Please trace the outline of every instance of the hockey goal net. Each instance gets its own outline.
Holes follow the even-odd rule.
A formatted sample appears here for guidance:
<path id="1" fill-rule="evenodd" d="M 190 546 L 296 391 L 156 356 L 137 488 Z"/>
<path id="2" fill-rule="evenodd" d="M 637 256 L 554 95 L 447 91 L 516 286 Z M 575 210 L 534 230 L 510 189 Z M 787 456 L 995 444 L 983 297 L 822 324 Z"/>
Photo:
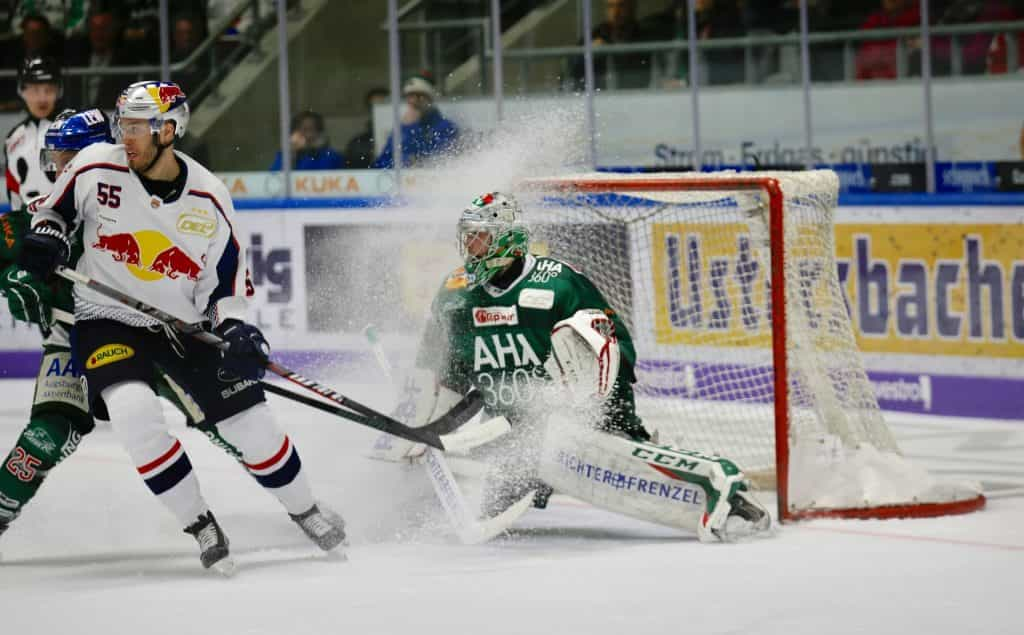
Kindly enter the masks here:
<path id="1" fill-rule="evenodd" d="M 942 483 L 903 457 L 883 417 L 859 355 L 835 260 L 833 227 L 839 180 L 832 171 L 743 174 L 736 173 L 615 175 L 603 174 L 532 180 L 524 184 L 525 217 L 533 235 L 531 241 L 540 251 L 582 267 L 624 319 L 637 346 L 637 408 L 648 427 L 658 429 L 660 443 L 721 455 L 738 463 L 758 486 L 776 489 L 781 520 L 821 516 L 866 517 L 930 516 L 969 512 L 985 505 L 978 486 Z"/>

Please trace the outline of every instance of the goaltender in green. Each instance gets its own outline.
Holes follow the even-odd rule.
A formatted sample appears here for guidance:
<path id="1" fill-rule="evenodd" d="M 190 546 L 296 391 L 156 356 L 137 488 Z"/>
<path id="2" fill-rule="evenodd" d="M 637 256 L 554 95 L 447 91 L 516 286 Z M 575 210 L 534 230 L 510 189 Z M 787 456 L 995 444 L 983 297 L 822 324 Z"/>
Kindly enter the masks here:
<path id="1" fill-rule="evenodd" d="M 449 275 L 435 297 L 414 372 L 413 425 L 429 421 L 474 388 L 484 394 L 486 415 L 508 417 L 514 431 L 490 447 L 484 460 L 489 464 L 482 513 L 491 518 L 530 495 L 534 506 L 544 508 L 552 491 L 567 494 L 608 510 L 696 532 L 701 541 L 725 541 L 769 530 L 772 517 L 750 492 L 748 480 L 731 460 L 656 444 L 636 413 L 633 389 L 636 352 L 624 322 L 586 275 L 566 262 L 529 253 L 529 231 L 518 202 L 511 196 L 495 192 L 478 197 L 463 211 L 458 226 L 458 245 L 465 264 Z M 422 446 L 396 445 L 387 458 L 414 458 L 424 451 Z"/>

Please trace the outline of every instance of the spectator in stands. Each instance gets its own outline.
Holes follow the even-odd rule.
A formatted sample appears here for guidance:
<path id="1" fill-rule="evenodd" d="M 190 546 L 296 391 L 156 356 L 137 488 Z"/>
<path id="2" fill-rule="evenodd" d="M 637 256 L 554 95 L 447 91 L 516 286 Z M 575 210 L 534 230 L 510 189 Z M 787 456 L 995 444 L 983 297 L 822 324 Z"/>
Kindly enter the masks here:
<path id="1" fill-rule="evenodd" d="M 159 0 L 108 0 L 108 3 L 126 19 L 123 35 L 126 47 L 133 58 L 141 63 L 158 63 L 160 54 L 159 33 Z M 206 0 L 174 0 L 173 7 L 175 13 L 193 15 L 205 23 L 206 15 Z"/>
<path id="2" fill-rule="evenodd" d="M 16 34 L 21 34 L 23 30 L 22 22 L 25 17 L 32 15 L 44 16 L 56 34 L 63 38 L 79 37 L 86 31 L 86 18 L 89 8 L 89 0 L 18 0 L 11 14 L 11 30 Z"/>
<path id="3" fill-rule="evenodd" d="M 860 45 L 856 60 L 856 79 L 895 79 L 898 75 L 898 41 L 894 39 L 865 41 Z M 861 27 L 862 30 L 913 27 L 920 25 L 919 0 L 882 0 L 880 9 L 871 14 Z"/>
<path id="4" fill-rule="evenodd" d="M 958 24 L 1012 21 L 1020 19 L 1020 13 L 1003 0 L 956 0 L 941 14 L 938 24 Z M 961 49 L 962 63 L 961 70 L 963 74 L 981 74 L 986 72 L 988 55 L 993 42 L 993 33 L 979 33 L 962 37 L 959 41 Z M 934 66 L 939 66 L 944 69 L 950 67 L 951 43 L 949 38 L 939 38 L 933 45 Z"/>
<path id="5" fill-rule="evenodd" d="M 339 152 L 330 147 L 325 131 L 325 124 L 322 115 L 309 109 L 294 116 L 291 125 L 292 170 L 329 170 L 344 169 L 346 160 Z M 279 171 L 282 167 L 282 152 L 278 151 L 270 170 Z"/>
<path id="6" fill-rule="evenodd" d="M 369 90 L 364 99 L 368 117 L 365 131 L 353 137 L 346 146 L 345 153 L 347 160 L 347 167 L 351 169 L 364 169 L 372 167 L 375 154 L 375 140 L 373 134 L 373 109 L 375 105 L 387 102 L 389 97 L 388 91 L 380 87 L 376 87 Z"/>
<path id="7" fill-rule="evenodd" d="M 5 45 L 0 53 L 0 68 L 12 70 L 21 67 L 24 60 L 37 57 L 51 58 L 57 61 L 59 65 L 63 65 L 63 43 L 58 34 L 54 34 L 47 18 L 39 14 L 27 14 L 20 21 L 21 37 L 9 45 Z M 22 100 L 16 97 L 18 83 L 12 78 L 0 81 L 0 112 L 16 112 L 22 109 Z"/>
<path id="8" fill-rule="evenodd" d="M 651 83 L 651 53 L 630 53 L 607 56 L 603 55 L 594 57 L 595 88 L 602 89 L 611 87 L 620 88 L 648 88 Z M 645 31 L 636 17 L 636 0 L 606 0 L 605 13 L 605 20 L 592 30 L 591 36 L 593 46 L 598 47 L 607 44 L 619 44 L 652 40 L 657 38 L 662 33 Z M 572 74 L 577 89 L 583 90 L 585 79 L 584 59 L 580 57 L 573 64 Z"/>
<path id="9" fill-rule="evenodd" d="M 989 74 L 1003 74 L 1013 71 L 1009 67 L 1008 38 L 1014 38 L 1014 33 L 1000 33 L 993 36 L 986 60 L 986 72 Z M 1018 57 L 1018 70 L 1024 70 L 1024 32 L 1019 32 L 1016 34 Z"/>
<path id="10" fill-rule="evenodd" d="M 740 37 L 747 33 L 738 0 L 696 0 L 695 5 L 697 39 L 704 39 Z M 745 78 L 744 52 L 741 48 L 705 51 L 700 54 L 702 74 L 700 78 L 702 85 L 716 85 L 743 82 Z M 686 0 L 672 0 L 664 11 L 652 15 L 644 20 L 641 29 L 647 39 L 661 40 L 686 39 L 688 33 Z M 667 58 L 667 76 L 685 81 L 688 70 L 688 55 L 684 52 Z"/>
<path id="11" fill-rule="evenodd" d="M 120 24 L 114 11 L 101 9 L 92 13 L 88 18 L 87 38 L 74 40 L 69 43 L 69 65 L 103 69 L 111 67 L 131 65 L 120 40 Z M 83 83 L 79 81 L 69 82 L 70 102 L 87 106 L 97 106 L 106 110 L 112 110 L 121 90 L 135 79 L 131 76 L 119 75 L 88 76 Z"/>
<path id="12" fill-rule="evenodd" d="M 203 22 L 190 14 L 182 14 L 175 17 L 172 22 L 171 41 L 171 62 L 176 63 L 186 60 L 198 47 L 205 38 L 205 30 Z M 194 91 L 210 73 L 209 55 L 202 55 L 197 61 L 188 68 L 181 72 L 176 73 L 174 79 L 187 93 Z"/>
<path id="13" fill-rule="evenodd" d="M 34 57 L 51 57 L 63 62 L 63 39 L 59 33 L 55 32 L 47 18 L 41 14 L 28 14 L 20 20 L 20 37 L 5 55 L 5 68 L 17 68 L 23 59 Z"/>
<path id="14" fill-rule="evenodd" d="M 457 126 L 443 116 L 434 104 L 438 92 L 430 74 L 424 73 L 408 80 L 403 87 L 403 93 L 405 104 L 401 120 L 401 139 L 402 163 L 404 167 L 417 166 L 429 160 L 443 156 L 455 150 L 459 133 Z M 388 168 L 394 166 L 393 146 L 393 136 L 389 134 L 385 147 L 373 164 L 373 168 Z"/>

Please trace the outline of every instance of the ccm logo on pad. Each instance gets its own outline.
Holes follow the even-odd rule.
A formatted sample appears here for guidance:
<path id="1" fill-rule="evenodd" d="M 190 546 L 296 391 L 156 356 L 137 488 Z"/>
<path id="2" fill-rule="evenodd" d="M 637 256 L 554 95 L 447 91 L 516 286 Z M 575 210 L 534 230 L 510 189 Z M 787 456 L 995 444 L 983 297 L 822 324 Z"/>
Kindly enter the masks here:
<path id="1" fill-rule="evenodd" d="M 112 363 L 133 357 L 135 351 L 129 346 L 121 344 L 110 344 L 99 348 L 90 355 L 85 368 L 92 369 L 97 368 Z"/>
<path id="2" fill-rule="evenodd" d="M 518 325 L 517 306 L 509 307 L 476 307 L 472 310 L 474 327 L 484 327 L 500 325 Z"/>

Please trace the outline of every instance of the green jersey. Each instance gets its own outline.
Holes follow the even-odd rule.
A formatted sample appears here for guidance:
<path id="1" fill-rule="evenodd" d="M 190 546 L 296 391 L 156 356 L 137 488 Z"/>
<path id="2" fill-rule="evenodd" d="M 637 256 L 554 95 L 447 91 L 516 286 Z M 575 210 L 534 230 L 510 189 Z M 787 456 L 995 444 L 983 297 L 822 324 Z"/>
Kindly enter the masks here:
<path id="1" fill-rule="evenodd" d="M 635 413 L 632 389 L 636 356 L 630 335 L 624 323 L 598 290 L 582 272 L 557 259 L 532 256 L 525 257 L 521 273 L 512 283 L 502 288 L 486 284 L 469 289 L 465 272 L 461 268 L 450 274 L 432 303 L 431 316 L 417 360 L 418 366 L 433 369 L 444 385 L 462 394 L 474 387 L 483 394 L 488 415 L 504 415 L 514 422 L 528 409 L 539 388 L 550 379 L 543 365 L 551 350 L 550 334 L 555 324 L 582 309 L 597 309 L 605 312 L 613 321 L 621 355 L 620 367 L 616 383 L 606 402 L 601 427 L 643 436 L 641 424 Z"/>
<path id="2" fill-rule="evenodd" d="M 27 210 L 19 209 L 0 214 L 0 271 L 15 263 L 19 254 L 23 237 L 30 227 L 31 216 Z M 74 312 L 74 304 L 72 294 L 73 284 L 61 278 L 55 277 L 48 283 L 53 286 L 56 292 L 56 300 L 55 307 L 70 313 Z M 82 230 L 80 229 L 71 240 L 71 252 L 67 267 L 74 268 L 83 251 L 82 240 Z"/>

